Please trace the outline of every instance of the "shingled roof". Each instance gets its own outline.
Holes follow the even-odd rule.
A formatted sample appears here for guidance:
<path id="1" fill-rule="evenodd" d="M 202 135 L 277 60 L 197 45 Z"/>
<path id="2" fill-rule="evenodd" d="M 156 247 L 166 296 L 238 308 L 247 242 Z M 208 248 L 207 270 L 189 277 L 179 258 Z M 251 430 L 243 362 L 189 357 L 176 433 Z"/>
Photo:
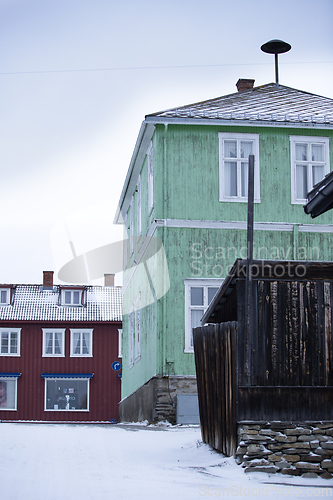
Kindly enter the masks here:
<path id="1" fill-rule="evenodd" d="M 310 123 L 324 125 L 333 125 L 333 99 L 313 94 L 285 86 L 270 83 L 262 86 L 255 87 L 249 90 L 239 92 L 189 105 L 178 107 L 147 115 L 146 122 L 168 121 L 174 119 L 188 119 L 235 120 L 251 122 L 271 122 Z"/>
<path id="2" fill-rule="evenodd" d="M 85 298 L 83 306 L 66 306 L 60 304 L 60 286 L 54 286 L 51 290 L 47 290 L 39 285 L 14 285 L 13 290 L 13 296 L 10 304 L 0 306 L 0 320 L 13 321 L 72 321 L 76 322 L 115 321 L 122 321 L 122 293 L 120 287 L 88 286 L 82 287 L 85 291 Z"/>

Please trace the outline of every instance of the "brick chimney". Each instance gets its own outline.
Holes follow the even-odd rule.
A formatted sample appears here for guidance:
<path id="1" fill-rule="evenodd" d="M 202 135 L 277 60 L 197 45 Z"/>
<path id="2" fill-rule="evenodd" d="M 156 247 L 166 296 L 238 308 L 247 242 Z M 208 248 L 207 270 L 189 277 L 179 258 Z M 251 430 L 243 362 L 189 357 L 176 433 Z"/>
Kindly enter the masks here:
<path id="1" fill-rule="evenodd" d="M 104 286 L 114 286 L 114 281 L 115 275 L 113 274 L 104 274 Z"/>
<path id="2" fill-rule="evenodd" d="M 53 287 L 53 276 L 54 272 L 52 271 L 43 271 L 43 288 L 48 289 L 52 289 Z"/>
<path id="3" fill-rule="evenodd" d="M 240 92 L 248 90 L 253 88 L 255 80 L 249 79 L 239 79 L 236 84 L 236 85 L 238 92 Z"/>

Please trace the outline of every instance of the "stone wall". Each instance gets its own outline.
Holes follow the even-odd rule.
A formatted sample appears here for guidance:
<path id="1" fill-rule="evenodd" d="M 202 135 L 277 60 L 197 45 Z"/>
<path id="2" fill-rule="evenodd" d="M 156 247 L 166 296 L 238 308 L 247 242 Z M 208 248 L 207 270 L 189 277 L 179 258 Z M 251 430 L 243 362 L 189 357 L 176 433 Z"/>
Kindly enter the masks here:
<path id="1" fill-rule="evenodd" d="M 333 422 L 320 421 L 312 422 L 285 422 L 281 421 L 265 422 L 244 421 L 238 423 L 238 445 L 236 453 L 236 461 L 245 468 L 245 472 L 257 472 L 278 473 L 307 477 L 315 477 L 320 476 L 328 479 L 333 477 Z"/>

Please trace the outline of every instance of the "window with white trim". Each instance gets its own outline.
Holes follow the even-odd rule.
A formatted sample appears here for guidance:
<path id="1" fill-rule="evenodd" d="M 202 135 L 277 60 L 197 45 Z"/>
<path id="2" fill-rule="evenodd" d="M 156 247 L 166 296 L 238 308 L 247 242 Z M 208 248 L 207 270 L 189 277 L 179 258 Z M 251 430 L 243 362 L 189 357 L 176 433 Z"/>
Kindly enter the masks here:
<path id="1" fill-rule="evenodd" d="M 140 300 L 140 296 L 139 296 L 136 302 L 135 307 L 135 356 L 135 360 L 136 362 L 140 359 L 141 355 L 141 319 Z"/>
<path id="2" fill-rule="evenodd" d="M 17 410 L 17 377 L 12 377 L 0 376 L 0 410 Z"/>
<path id="3" fill-rule="evenodd" d="M 134 311 L 133 311 L 129 313 L 128 318 L 128 327 L 129 325 L 128 332 L 128 346 L 129 364 L 129 368 L 133 367 L 134 363 Z"/>
<path id="4" fill-rule="evenodd" d="M 71 378 L 67 377 L 65 378 L 45 378 L 45 411 L 89 411 L 89 378 Z"/>
<path id="5" fill-rule="evenodd" d="M 307 193 L 330 172 L 329 151 L 329 138 L 309 136 L 290 136 L 291 154 L 291 204 L 302 204 L 306 203 L 307 197 Z"/>
<path id="6" fill-rule="evenodd" d="M 5 305 L 9 305 L 10 303 L 10 288 L 0 288 L 0 306 Z"/>
<path id="7" fill-rule="evenodd" d="M 154 201 L 154 187 L 153 166 L 153 149 L 152 142 L 151 142 L 148 149 L 147 153 L 148 169 L 148 205 L 149 211 L 151 211 L 153 207 Z"/>
<path id="8" fill-rule="evenodd" d="M 118 357 L 121 358 L 122 358 L 122 334 L 123 330 L 122 329 L 118 329 Z"/>
<path id="9" fill-rule="evenodd" d="M 260 203 L 260 184 L 259 161 L 259 134 L 219 133 L 219 186 L 220 192 L 219 201 L 246 202 L 248 194 L 248 167 L 249 155 L 255 155 L 254 176 L 254 201 Z"/>
<path id="10" fill-rule="evenodd" d="M 189 353 L 194 353 L 193 340 L 193 336 L 192 329 L 202 325 L 200 321 L 214 296 L 218 290 L 223 280 L 209 279 L 211 280 L 202 280 L 190 279 L 185 281 L 185 348 L 184 352 Z"/>
<path id="11" fill-rule="evenodd" d="M 71 337 L 70 357 L 93 357 L 92 351 L 93 329 L 71 329 L 70 331 Z"/>
<path id="12" fill-rule="evenodd" d="M 20 356 L 20 336 L 21 328 L 0 328 L 0 356 Z"/>
<path id="13" fill-rule="evenodd" d="M 42 329 L 43 333 L 43 350 L 42 357 L 65 357 L 65 329 Z"/>
<path id="14" fill-rule="evenodd" d="M 139 175 L 137 186 L 137 234 L 138 236 L 141 234 L 142 228 L 142 222 L 141 203 L 141 175 Z"/>
<path id="15" fill-rule="evenodd" d="M 81 289 L 77 290 L 73 289 L 62 289 L 61 292 L 61 304 L 67 306 L 82 306 L 82 296 L 83 290 Z"/>
<path id="16" fill-rule="evenodd" d="M 130 223 L 129 232 L 130 246 L 130 250 L 131 254 L 133 253 L 134 249 L 134 196 L 132 196 L 130 206 Z"/>

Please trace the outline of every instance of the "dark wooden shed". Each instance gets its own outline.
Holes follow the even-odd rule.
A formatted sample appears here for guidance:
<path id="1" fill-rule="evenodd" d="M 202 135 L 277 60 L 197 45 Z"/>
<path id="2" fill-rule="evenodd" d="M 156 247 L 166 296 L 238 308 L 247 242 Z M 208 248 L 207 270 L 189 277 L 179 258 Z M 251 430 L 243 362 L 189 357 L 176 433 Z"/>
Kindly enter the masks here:
<path id="1" fill-rule="evenodd" d="M 274 431 L 281 433 L 281 429 L 300 427 L 302 422 L 313 423 L 311 429 L 316 427 L 314 422 L 327 422 L 333 420 L 333 370 L 332 339 L 333 263 L 323 262 L 285 261 L 254 261 L 251 271 L 252 281 L 251 312 L 253 316 L 253 328 L 247 328 L 245 309 L 246 289 L 246 260 L 237 260 L 203 317 L 202 326 L 193 330 L 202 433 L 204 441 L 227 455 L 235 455 L 241 439 L 244 449 L 244 436 L 240 430 L 251 424 L 256 425 L 257 441 L 253 438 L 245 443 L 248 447 L 250 442 L 258 446 L 261 440 L 257 437 L 267 429 L 272 429 L 272 422 L 279 422 L 280 427 Z M 261 456 L 258 449 L 256 457 Z"/>

